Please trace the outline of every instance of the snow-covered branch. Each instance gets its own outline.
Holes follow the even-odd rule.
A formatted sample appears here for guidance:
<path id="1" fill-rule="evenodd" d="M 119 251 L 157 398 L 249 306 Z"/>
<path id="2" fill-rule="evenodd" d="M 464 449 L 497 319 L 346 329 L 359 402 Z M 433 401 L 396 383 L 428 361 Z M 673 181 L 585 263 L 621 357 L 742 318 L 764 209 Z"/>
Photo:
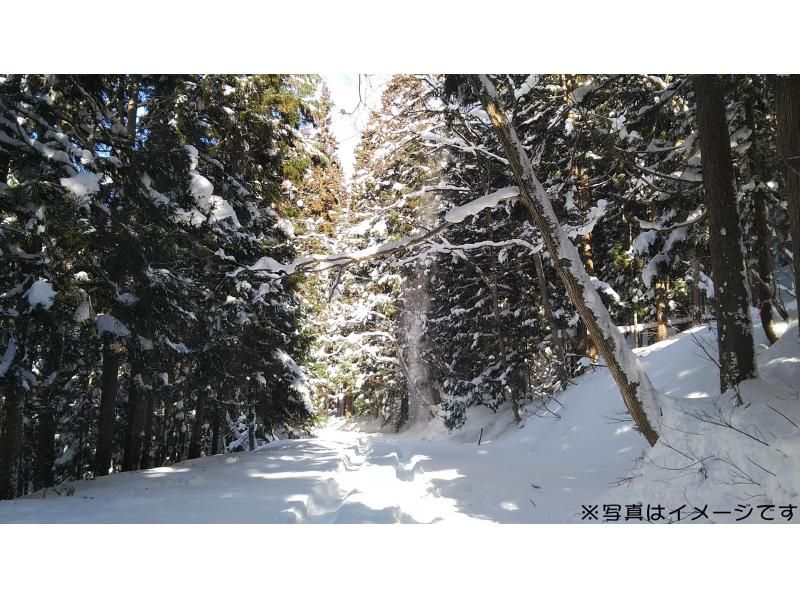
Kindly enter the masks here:
<path id="1" fill-rule="evenodd" d="M 705 210 L 702 208 L 698 208 L 692 212 L 685 221 L 666 226 L 656 223 L 645 221 L 637 218 L 635 219 L 642 230 L 654 230 L 660 232 L 667 232 L 686 227 L 699 223 L 705 218 L 706 214 Z"/>
<path id="2" fill-rule="evenodd" d="M 447 138 L 430 131 L 425 131 L 420 134 L 421 139 L 440 144 L 442 146 L 448 146 L 455 147 L 473 153 L 477 151 L 482 153 L 504 164 L 509 164 L 506 159 L 491 152 L 482 146 L 467 143 L 464 139 Z"/>
<path id="3" fill-rule="evenodd" d="M 445 214 L 443 221 L 431 229 L 396 240 L 355 251 L 328 255 L 316 254 L 297 258 L 290 263 L 284 264 L 270 257 L 262 257 L 252 265 L 238 270 L 262 271 L 286 275 L 309 271 L 320 271 L 357 262 L 366 261 L 415 248 L 442 234 L 450 226 L 464 221 L 467 217 L 475 215 L 486 209 L 496 207 L 500 202 L 518 197 L 519 191 L 517 187 L 506 187 L 485 196 L 480 197 L 462 206 L 454 207 Z"/>

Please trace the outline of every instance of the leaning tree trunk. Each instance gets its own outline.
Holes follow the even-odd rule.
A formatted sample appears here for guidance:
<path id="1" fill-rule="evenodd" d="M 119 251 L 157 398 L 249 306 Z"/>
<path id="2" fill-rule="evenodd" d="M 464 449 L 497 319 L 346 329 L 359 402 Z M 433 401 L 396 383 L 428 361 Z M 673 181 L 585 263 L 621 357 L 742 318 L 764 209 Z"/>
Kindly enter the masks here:
<path id="1" fill-rule="evenodd" d="M 734 177 L 730 151 L 730 141 L 727 124 L 723 88 L 716 76 L 702 75 L 694 79 L 697 102 L 697 118 L 702 159 L 703 178 L 710 235 L 711 268 L 714 280 L 720 369 L 720 381 L 721 393 L 757 375 L 750 312 L 750 305 L 737 204 L 733 186 Z"/>
<path id="2" fill-rule="evenodd" d="M 613 323 L 605 306 L 590 280 L 576 248 L 562 229 L 553 209 L 550 199 L 535 174 L 529 158 L 497 97 L 493 84 L 484 74 L 475 78 L 481 99 L 496 135 L 503 147 L 519 189 L 521 202 L 526 207 L 539 231 L 570 299 L 574 304 L 600 354 L 605 360 L 611 374 L 618 386 L 624 402 L 636 425 L 651 445 L 655 445 L 658 435 L 653 425 L 661 416 L 657 394 L 642 365 L 628 347 L 622 335 Z"/>
<path id="3" fill-rule="evenodd" d="M 118 373 L 120 362 L 120 357 L 116 350 L 114 341 L 106 339 L 103 343 L 103 355 L 100 411 L 98 423 L 98 436 L 93 470 L 96 477 L 107 475 L 111 466 L 113 447 L 113 441 L 115 418 L 115 407 L 118 384 Z"/>
<path id="4" fill-rule="evenodd" d="M 775 105 L 779 154 L 784 166 L 786 197 L 790 222 L 792 241 L 792 246 L 796 296 L 800 287 L 800 75 L 778 76 L 775 83 Z"/>

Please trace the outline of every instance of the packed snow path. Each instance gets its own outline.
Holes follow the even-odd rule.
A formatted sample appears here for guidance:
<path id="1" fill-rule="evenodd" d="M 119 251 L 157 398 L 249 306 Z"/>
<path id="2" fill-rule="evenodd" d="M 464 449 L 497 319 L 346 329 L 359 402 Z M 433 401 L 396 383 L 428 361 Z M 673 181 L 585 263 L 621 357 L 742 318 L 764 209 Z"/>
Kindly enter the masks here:
<path id="1" fill-rule="evenodd" d="M 437 441 L 391 439 L 388 435 L 326 430 L 318 438 L 280 441 L 254 452 L 211 456 L 151 470 L 120 474 L 78 484 L 72 497 L 62 497 L 52 493 L 0 504 L 0 522 L 118 523 L 193 523 L 216 522 L 239 523 L 372 523 L 462 521 L 530 522 L 542 520 L 542 514 L 556 506 L 561 520 L 577 507 L 567 488 L 575 477 L 542 470 L 527 447 L 519 447 L 519 456 L 530 462 L 523 468 L 519 457 L 509 464 L 507 450 L 494 451 L 492 441 L 480 446 Z M 534 507 L 532 502 L 544 476 L 561 480 L 555 503 Z"/>
<path id="2" fill-rule="evenodd" d="M 626 428 L 615 445 L 616 459 L 608 459 L 607 451 L 594 450 L 585 444 L 575 454 L 570 451 L 572 444 L 597 437 L 575 425 L 564 428 L 557 419 L 541 420 L 553 431 L 542 438 L 521 429 L 494 440 L 466 443 L 340 430 L 322 430 L 318 438 L 279 441 L 254 452 L 211 456 L 151 470 L 119 474 L 76 484 L 74 495 L 69 497 L 49 493 L 43 500 L 41 493 L 16 501 L 0 503 L 0 522 L 119 523 L 192 523 L 215 522 L 240 523 L 371 523 L 463 521 L 506 522 L 571 521 L 582 500 L 588 500 L 633 463 L 631 459 L 643 446 L 638 434 Z M 616 427 L 606 430 L 613 438 Z M 581 466 L 569 463 L 576 457 Z"/>
<path id="3" fill-rule="evenodd" d="M 211 456 L 145 471 L 124 473 L 74 484 L 73 496 L 37 493 L 14 501 L 0 501 L 0 523 L 54 522 L 59 523 L 291 523 L 498 522 L 502 523 L 571 522 L 579 520 L 581 505 L 594 503 L 632 469 L 648 445 L 625 419 L 624 405 L 606 368 L 600 368 L 579 378 L 551 405 L 552 413 L 529 414 L 519 428 L 514 426 L 509 410 L 496 414 L 473 408 L 465 428 L 449 435 L 435 425 L 398 434 L 346 430 L 354 425 L 341 420 L 319 431 L 317 438 L 277 441 L 253 452 Z M 674 396 L 702 398 L 717 394 L 718 373 L 704 352 L 715 353 L 714 328 L 700 327 L 637 351 L 658 389 Z M 796 336 L 793 332 L 789 343 L 783 343 L 768 365 L 761 359 L 762 372 L 774 382 L 795 385 L 798 361 Z M 767 358 L 762 342 L 758 351 Z"/>

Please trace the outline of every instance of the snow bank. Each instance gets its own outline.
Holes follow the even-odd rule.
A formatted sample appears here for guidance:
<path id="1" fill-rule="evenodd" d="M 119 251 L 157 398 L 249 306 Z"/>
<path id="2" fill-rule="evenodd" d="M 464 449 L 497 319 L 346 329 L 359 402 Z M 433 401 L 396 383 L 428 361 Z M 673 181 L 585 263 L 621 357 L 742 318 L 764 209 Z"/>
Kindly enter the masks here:
<path id="1" fill-rule="evenodd" d="M 666 505 L 671 513 L 666 520 L 727 523 L 742 521 L 761 523 L 771 520 L 788 521 L 780 516 L 780 506 L 800 503 L 800 366 L 800 341 L 795 322 L 777 343 L 760 354 L 758 361 L 761 378 L 745 382 L 720 397 L 710 393 L 703 397 L 667 401 L 661 437 L 623 485 L 600 496 L 596 502 L 602 504 Z M 712 366 L 708 372 L 715 382 L 719 372 Z M 701 510 L 708 506 L 706 515 L 698 515 L 696 508 Z M 744 518 L 748 511 L 756 514 Z M 759 505 L 764 506 L 765 518 Z"/>

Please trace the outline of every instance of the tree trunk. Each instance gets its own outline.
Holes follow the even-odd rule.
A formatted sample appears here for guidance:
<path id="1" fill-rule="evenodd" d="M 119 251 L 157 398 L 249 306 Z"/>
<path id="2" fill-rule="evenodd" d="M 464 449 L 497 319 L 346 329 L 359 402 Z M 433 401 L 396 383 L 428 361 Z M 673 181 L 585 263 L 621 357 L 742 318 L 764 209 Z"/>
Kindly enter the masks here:
<path id="1" fill-rule="evenodd" d="M 155 401 L 152 389 L 147 395 L 144 429 L 142 437 L 142 444 L 140 465 L 140 469 L 146 469 L 152 467 L 152 458 L 151 453 L 152 449 L 153 429 Z"/>
<path id="2" fill-rule="evenodd" d="M 138 79 L 133 82 L 127 108 L 127 132 L 132 141 L 130 142 L 135 146 L 136 124 L 137 119 L 136 115 L 138 107 L 138 98 L 139 84 Z"/>
<path id="3" fill-rule="evenodd" d="M 778 76 L 775 82 L 775 103 L 779 154 L 784 166 L 785 185 L 792 240 L 792 248 L 796 295 L 800 287 L 800 75 Z"/>
<path id="4" fill-rule="evenodd" d="M 534 263 L 542 301 L 543 310 L 549 326 L 558 357 L 560 361 L 558 369 L 561 380 L 564 382 L 570 377 L 567 368 L 567 353 L 566 340 L 562 330 L 553 314 L 547 282 L 544 272 L 543 265 L 540 253 L 534 254 Z"/>
<path id="5" fill-rule="evenodd" d="M 123 447 L 123 457 L 121 467 L 122 471 L 130 471 L 131 449 L 136 408 L 139 398 L 139 389 L 135 383 L 136 377 L 139 375 L 138 362 L 134 361 L 130 374 L 128 389 L 127 410 L 126 428 Z"/>
<path id="6" fill-rule="evenodd" d="M 128 471 L 138 469 L 139 463 L 139 443 L 140 427 L 143 423 L 144 411 L 144 399 L 140 382 L 142 371 L 140 355 L 134 354 L 131 357 L 131 367 L 128 397 L 128 413 L 122 465 L 122 471 Z M 135 147 L 135 141 L 137 121 L 138 97 L 139 84 L 137 79 L 130 84 L 128 100 L 126 108 L 126 131 L 131 140 L 131 147 Z"/>
<path id="7" fill-rule="evenodd" d="M 63 359 L 64 337 L 64 325 L 57 325 L 52 328 L 44 364 L 46 377 L 46 381 L 37 388 L 36 399 L 34 404 L 37 414 L 37 422 L 34 447 L 34 490 L 51 487 L 54 483 L 53 471 L 55 460 L 55 440 L 56 428 L 54 400 L 56 396 L 55 390 L 58 386 Z"/>
<path id="8" fill-rule="evenodd" d="M 5 412 L 0 440 L 0 500 L 16 498 L 20 472 L 20 462 L 22 450 L 23 430 L 23 407 L 24 397 L 18 380 L 9 371 L 6 376 L 5 393 Z"/>
<path id="9" fill-rule="evenodd" d="M 34 449 L 34 490 L 51 487 L 54 483 L 53 472 L 55 457 L 55 442 L 56 424 L 51 399 L 52 392 L 49 388 L 39 397 L 40 401 Z"/>
<path id="10" fill-rule="evenodd" d="M 549 198 L 535 174 L 529 158 L 505 112 L 498 103 L 493 85 L 486 76 L 479 76 L 477 81 L 482 102 L 490 118 L 494 131 L 502 145 L 520 191 L 520 200 L 527 209 L 540 232 L 567 292 L 618 386 L 624 402 L 636 425 L 651 445 L 656 443 L 658 435 L 653 426 L 661 416 L 656 392 L 643 368 L 612 321 L 598 293 L 592 284 L 575 247 L 562 229 L 555 215 Z"/>
<path id="11" fill-rule="evenodd" d="M 354 399 L 353 395 L 348 393 L 345 398 L 344 407 L 344 417 L 350 418 L 354 413 Z"/>
<path id="12" fill-rule="evenodd" d="M 174 434 L 174 403 L 170 400 L 164 400 L 163 415 L 161 419 L 160 434 L 161 440 L 161 444 L 158 451 L 157 463 L 162 467 L 168 460 L 172 456 L 171 445 Z"/>
<path id="13" fill-rule="evenodd" d="M 248 438 L 249 450 L 252 451 L 255 449 L 255 422 L 254 411 L 251 405 L 249 413 L 248 432 Z"/>
<path id="14" fill-rule="evenodd" d="M 700 274 L 701 276 L 698 242 L 695 242 L 692 250 L 691 263 L 692 268 L 691 309 L 692 323 L 696 325 L 701 323 L 703 314 L 703 308 L 701 291 L 700 286 Z"/>
<path id="15" fill-rule="evenodd" d="M 770 344 L 775 343 L 779 338 L 773 324 L 772 302 L 773 296 L 773 282 L 772 253 L 770 247 L 771 236 L 766 202 L 762 191 L 757 189 L 754 196 L 755 225 L 757 252 L 757 272 L 759 280 L 755 282 L 758 290 L 760 321 Z"/>
<path id="16" fill-rule="evenodd" d="M 544 313 L 549 325 L 554 342 L 562 358 L 566 356 L 565 338 L 562 330 L 553 314 L 551 302 L 547 282 L 540 253 L 534 254 L 534 263 L 541 296 Z"/>
<path id="17" fill-rule="evenodd" d="M 697 118 L 702 159 L 703 178 L 710 235 L 711 265 L 714 281 L 720 368 L 720 387 L 722 393 L 744 380 L 756 377 L 756 369 L 747 281 L 737 206 L 733 185 L 734 178 L 726 116 L 724 93 L 720 82 L 714 75 L 703 75 L 696 78 Z"/>
<path id="18" fill-rule="evenodd" d="M 212 429 L 211 450 L 211 454 L 217 454 L 221 452 L 220 447 L 220 431 L 221 421 L 219 408 L 218 406 L 213 409 Z"/>
<path id="19" fill-rule="evenodd" d="M 661 341 L 669 339 L 668 338 L 666 292 L 666 278 L 661 278 L 656 281 L 655 286 L 656 321 L 656 340 Z"/>
<path id="20" fill-rule="evenodd" d="M 499 301 L 497 289 L 498 285 L 496 267 L 496 257 L 494 249 L 491 245 L 489 248 L 491 269 L 490 272 L 490 290 L 492 301 L 493 316 L 495 321 L 495 333 L 497 340 L 500 363 L 507 380 L 506 387 L 509 391 L 512 407 L 512 412 L 516 423 L 521 422 L 521 417 L 519 405 L 519 390 L 517 376 L 513 372 L 509 372 L 509 367 L 507 359 L 507 349 L 505 340 L 505 333 L 499 306 Z M 490 241 L 493 241 L 491 221 L 488 221 L 487 228 L 490 232 Z M 487 218 L 490 218 L 490 212 L 487 212 Z"/>
<path id="21" fill-rule="evenodd" d="M 145 366 L 141 364 L 139 356 L 134 356 L 134 366 L 131 372 L 131 377 L 129 389 L 129 428 L 130 432 L 123 457 L 123 471 L 137 470 L 141 462 L 143 440 L 148 400 L 148 392 L 142 374 Z"/>
<path id="22" fill-rule="evenodd" d="M 107 475 L 112 464 L 116 398 L 118 387 L 118 373 L 120 362 L 120 356 L 116 351 L 113 341 L 103 340 L 103 354 L 100 410 L 98 422 L 98 432 L 93 474 L 97 477 Z"/>
<path id="23" fill-rule="evenodd" d="M 3 185 L 7 185 L 8 176 L 10 163 L 10 157 L 4 153 L 0 153 L 0 191 L 4 190 Z"/>
<path id="24" fill-rule="evenodd" d="M 203 389 L 198 394 L 195 417 L 193 424 L 188 454 L 189 459 L 197 458 L 201 456 L 201 448 L 202 428 L 205 417 L 205 411 L 206 395 L 207 389 Z"/>
<path id="25" fill-rule="evenodd" d="M 580 207 L 582 215 L 585 218 L 590 205 L 590 191 L 589 178 L 585 168 L 574 167 L 573 172 L 573 177 L 579 180 L 579 187 Z M 580 256 L 587 274 L 591 277 L 595 275 L 594 259 L 592 245 L 592 233 L 590 232 L 579 237 Z M 583 352 L 593 361 L 596 359 L 598 352 L 585 325 L 582 324 L 578 330 L 580 342 L 578 349 Z"/>
<path id="26" fill-rule="evenodd" d="M 748 127 L 752 132 L 750 138 L 751 143 L 744 166 L 744 180 L 752 180 L 755 184 L 753 199 L 754 220 L 756 239 L 755 247 L 756 267 L 751 286 L 758 301 L 759 317 L 766 336 L 771 345 L 779 339 L 773 325 L 772 301 L 774 284 L 773 259 L 771 248 L 771 234 L 766 197 L 763 189 L 764 179 L 761 175 L 762 167 L 760 140 L 758 139 L 753 96 L 748 94 L 745 104 L 746 122 Z"/>

